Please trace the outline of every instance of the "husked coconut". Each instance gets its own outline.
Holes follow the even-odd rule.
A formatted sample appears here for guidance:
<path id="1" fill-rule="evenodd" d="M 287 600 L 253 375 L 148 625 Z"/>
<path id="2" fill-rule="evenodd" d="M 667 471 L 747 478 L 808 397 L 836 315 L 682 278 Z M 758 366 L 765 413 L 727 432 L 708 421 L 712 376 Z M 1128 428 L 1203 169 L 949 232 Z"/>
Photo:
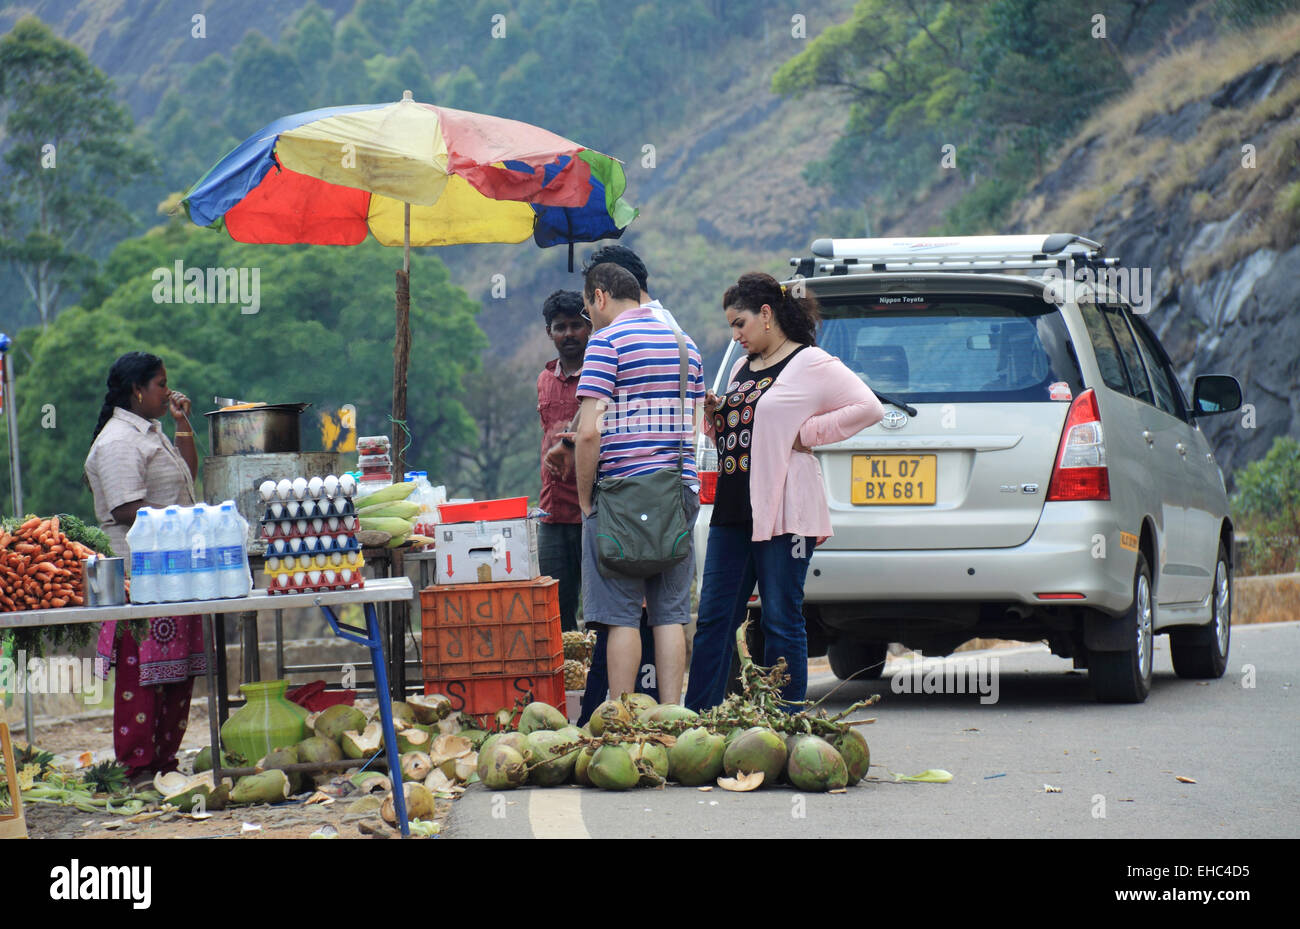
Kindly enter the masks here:
<path id="1" fill-rule="evenodd" d="M 256 774 L 243 777 L 238 780 L 230 794 L 231 801 L 237 804 L 277 803 L 290 797 L 290 787 L 288 779 L 284 771 L 277 769 L 272 769 Z"/>
<path id="2" fill-rule="evenodd" d="M 598 706 L 593 713 L 588 725 L 593 735 L 598 737 L 603 735 L 608 721 L 616 721 L 625 725 L 631 724 L 633 718 L 627 706 L 619 700 L 608 700 Z"/>
<path id="3" fill-rule="evenodd" d="M 440 694 L 416 695 L 408 697 L 406 702 L 414 714 L 416 722 L 426 725 L 435 723 L 451 714 L 452 704 L 447 696 Z"/>
<path id="4" fill-rule="evenodd" d="M 424 820 L 432 817 L 435 807 L 434 796 L 422 783 L 403 782 L 403 791 L 408 823 L 412 820 Z M 394 826 L 398 825 L 394 793 L 390 792 L 381 803 L 380 812 L 385 822 Z"/>
<path id="5" fill-rule="evenodd" d="M 429 755 L 423 752 L 415 751 L 401 755 L 400 761 L 403 780 L 423 781 L 433 768 Z"/>
<path id="6" fill-rule="evenodd" d="M 320 713 L 315 720 L 314 729 L 316 736 L 339 741 L 345 732 L 350 731 L 360 732 L 366 728 L 367 722 L 365 714 L 355 707 L 339 704 L 327 708 Z"/>
<path id="7" fill-rule="evenodd" d="M 525 735 L 542 730 L 557 730 L 566 726 L 568 722 L 564 714 L 551 705 L 538 701 L 527 705 L 522 711 L 519 722 L 518 731 Z"/>
<path id="8" fill-rule="evenodd" d="M 346 757 L 357 759 L 367 758 L 378 753 L 383 746 L 383 732 L 382 727 L 377 721 L 366 726 L 363 732 L 352 730 L 344 732 L 340 740 L 340 745 Z"/>

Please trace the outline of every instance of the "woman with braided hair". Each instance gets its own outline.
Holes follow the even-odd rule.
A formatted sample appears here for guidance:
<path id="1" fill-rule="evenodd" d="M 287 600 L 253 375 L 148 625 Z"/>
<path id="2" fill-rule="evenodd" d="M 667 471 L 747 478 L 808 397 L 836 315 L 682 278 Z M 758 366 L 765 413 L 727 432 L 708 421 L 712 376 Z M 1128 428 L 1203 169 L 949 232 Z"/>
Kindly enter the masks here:
<path id="1" fill-rule="evenodd" d="M 719 704 L 724 698 L 736 635 L 756 584 L 762 600 L 761 622 L 765 640 L 765 666 L 785 657 L 791 679 L 782 692 L 787 701 L 803 701 L 807 686 L 807 641 L 802 609 L 804 582 L 814 547 L 832 534 L 821 470 L 811 448 L 843 440 L 882 419 L 883 406 L 857 375 L 815 344 L 820 312 L 814 295 L 797 297 L 769 275 L 751 271 L 724 293 L 722 304 L 731 333 L 748 354 L 732 368 L 724 397 L 707 392 L 702 429 L 717 446 L 719 466 L 685 705 L 698 712 Z"/>
<path id="2" fill-rule="evenodd" d="M 198 463 L 189 416 L 191 403 L 184 394 L 169 389 L 163 360 L 152 354 L 131 351 L 117 359 L 108 374 L 106 394 L 85 465 L 85 475 L 93 493 L 96 517 L 117 555 L 126 556 L 128 571 L 131 562 L 126 534 L 141 507 L 193 506 Z M 187 724 L 194 676 L 207 673 L 200 616 L 174 616 L 152 619 L 149 636 L 138 644 L 123 624 L 108 621 L 101 630 L 96 659 L 97 672 L 104 678 L 115 664 L 114 745 L 118 761 L 129 769 L 133 785 L 149 781 L 155 773 L 176 770 L 176 755 Z M 175 423 L 175 444 L 163 433 L 160 418 L 169 412 Z"/>

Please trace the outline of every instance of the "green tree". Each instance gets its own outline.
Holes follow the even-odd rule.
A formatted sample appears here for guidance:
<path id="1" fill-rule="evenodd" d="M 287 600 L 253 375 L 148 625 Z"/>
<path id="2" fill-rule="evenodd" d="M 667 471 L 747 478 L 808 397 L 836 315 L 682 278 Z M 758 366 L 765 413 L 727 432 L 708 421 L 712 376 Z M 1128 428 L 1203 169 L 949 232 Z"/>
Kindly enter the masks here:
<path id="1" fill-rule="evenodd" d="M 537 407 L 536 379 L 542 365 L 511 362 L 468 372 L 465 377 L 466 405 L 477 426 L 477 439 L 453 449 L 459 463 L 452 475 L 448 493 L 454 496 L 472 495 L 481 500 L 526 494 L 536 500 L 540 492 L 540 452 L 541 430 Z"/>
<path id="2" fill-rule="evenodd" d="M 1300 570 L 1300 442 L 1290 436 L 1278 436 L 1263 459 L 1251 463 L 1235 472 L 1234 480 L 1237 490 L 1231 499 L 1237 534 L 1249 537 L 1249 544 L 1244 548 L 1247 573 L 1274 573 Z"/>
<path id="3" fill-rule="evenodd" d="M 22 443 L 24 488 L 32 510 L 88 512 L 89 498 L 80 477 L 103 396 L 106 373 L 115 358 L 127 350 L 148 350 L 165 359 L 170 382 L 193 398 L 197 415 L 212 408 L 213 395 L 312 403 L 317 411 L 354 403 L 361 434 L 388 433 L 392 391 L 394 275 L 401 253 L 370 242 L 355 247 L 249 246 L 177 222 L 117 247 L 102 274 L 110 295 L 95 308 L 69 307 L 29 349 L 34 359 L 20 370 L 18 419 Z M 445 266 L 437 257 L 413 254 L 411 306 L 412 353 L 409 380 L 411 446 L 406 460 L 436 476 L 450 465 L 450 448 L 474 442 L 474 425 L 463 405 L 462 376 L 475 366 L 486 341 L 474 318 L 478 306 L 449 282 Z M 161 303 L 155 271 L 172 270 L 179 259 L 186 269 L 240 268 L 259 271 L 260 307 L 256 314 L 244 314 L 237 303 Z M 303 417 L 304 448 L 319 447 L 312 410 Z M 206 453 L 206 433 L 196 415 L 200 453 Z"/>
<path id="4" fill-rule="evenodd" d="M 70 286 L 86 278 L 94 269 L 93 251 L 111 234 L 130 225 L 130 215 L 116 198 L 108 194 L 152 168 L 152 159 L 131 139 L 132 121 L 127 111 L 113 100 L 113 83 L 75 46 L 56 37 L 46 25 L 28 16 L 0 41 L 0 102 L 7 148 L 3 157 L 4 173 L 0 180 L 0 254 L 18 272 L 44 327 L 53 319 Z"/>

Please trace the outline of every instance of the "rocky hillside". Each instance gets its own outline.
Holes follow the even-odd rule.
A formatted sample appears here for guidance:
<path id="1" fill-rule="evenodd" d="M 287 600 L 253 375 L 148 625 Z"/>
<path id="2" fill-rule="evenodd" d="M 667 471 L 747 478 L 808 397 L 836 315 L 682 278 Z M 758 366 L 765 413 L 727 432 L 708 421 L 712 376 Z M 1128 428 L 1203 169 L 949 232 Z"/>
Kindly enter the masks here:
<path id="1" fill-rule="evenodd" d="M 1300 296 L 1295 287 L 1300 268 L 1300 16 L 1278 23 L 1265 33 L 1193 45 L 1152 65 L 1137 81 L 1132 93 L 1095 116 L 1018 206 L 1006 232 L 1077 232 L 1095 238 L 1130 268 L 1151 268 L 1153 285 L 1149 320 L 1175 362 L 1186 392 L 1198 373 L 1230 373 L 1242 382 L 1249 410 L 1204 421 L 1224 474 L 1265 454 L 1276 435 L 1300 435 Z"/>

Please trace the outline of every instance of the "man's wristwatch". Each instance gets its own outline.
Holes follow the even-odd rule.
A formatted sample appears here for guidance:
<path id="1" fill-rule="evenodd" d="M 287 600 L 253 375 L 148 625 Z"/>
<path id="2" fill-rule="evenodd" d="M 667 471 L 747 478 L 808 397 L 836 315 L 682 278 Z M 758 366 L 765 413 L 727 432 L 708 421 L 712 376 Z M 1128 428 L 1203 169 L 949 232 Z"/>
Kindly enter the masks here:
<path id="1" fill-rule="evenodd" d="M 573 439 L 566 437 L 562 437 L 559 442 L 566 448 L 572 450 L 576 448 L 575 443 Z"/>

